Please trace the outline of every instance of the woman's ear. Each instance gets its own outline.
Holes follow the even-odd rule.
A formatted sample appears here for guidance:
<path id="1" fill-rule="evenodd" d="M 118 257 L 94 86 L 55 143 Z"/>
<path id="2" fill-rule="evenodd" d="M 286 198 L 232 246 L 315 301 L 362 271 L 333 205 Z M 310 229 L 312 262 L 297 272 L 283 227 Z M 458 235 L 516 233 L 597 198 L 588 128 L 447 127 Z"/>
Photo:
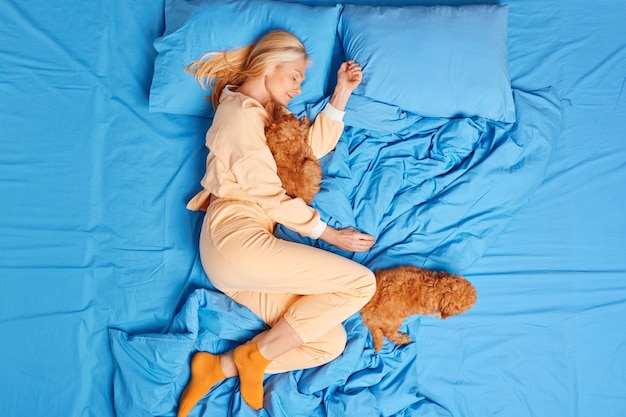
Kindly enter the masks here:
<path id="1" fill-rule="evenodd" d="M 271 64 L 273 65 L 268 65 L 265 69 L 264 74 L 264 78 L 266 78 L 272 74 L 278 68 L 279 64 Z"/>

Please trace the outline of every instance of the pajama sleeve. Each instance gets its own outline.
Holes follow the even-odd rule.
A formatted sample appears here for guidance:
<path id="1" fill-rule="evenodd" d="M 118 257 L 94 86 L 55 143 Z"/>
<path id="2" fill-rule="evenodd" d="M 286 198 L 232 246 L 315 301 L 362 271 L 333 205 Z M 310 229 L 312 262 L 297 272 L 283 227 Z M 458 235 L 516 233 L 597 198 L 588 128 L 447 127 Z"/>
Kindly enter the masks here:
<path id="1" fill-rule="evenodd" d="M 315 156 L 319 159 L 335 148 L 342 134 L 344 125 L 342 121 L 345 112 L 337 109 L 328 103 L 321 113 L 319 113 L 309 131 L 309 143 Z"/>
<path id="2" fill-rule="evenodd" d="M 325 228 L 325 223 L 321 222 L 319 213 L 300 198 L 293 198 L 287 195 L 276 172 L 276 165 L 269 148 L 263 147 L 250 154 L 233 165 L 232 170 L 239 184 L 246 193 L 261 206 L 271 219 L 304 236 L 318 238 Z"/>

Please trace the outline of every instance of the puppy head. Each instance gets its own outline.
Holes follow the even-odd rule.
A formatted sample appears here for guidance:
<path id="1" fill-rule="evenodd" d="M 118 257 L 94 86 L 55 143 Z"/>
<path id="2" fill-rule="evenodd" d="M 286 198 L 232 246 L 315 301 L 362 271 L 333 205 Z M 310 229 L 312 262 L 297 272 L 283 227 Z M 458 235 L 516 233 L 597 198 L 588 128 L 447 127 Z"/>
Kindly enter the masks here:
<path id="1" fill-rule="evenodd" d="M 477 292 L 473 285 L 467 280 L 458 275 L 454 275 L 443 272 L 440 272 L 437 279 L 437 287 L 440 293 L 439 306 L 439 311 L 443 319 L 447 318 L 451 316 L 460 314 L 470 309 L 476 301 L 477 297 Z"/>
<path id="2" fill-rule="evenodd" d="M 289 112 L 277 112 L 274 116 L 274 121 L 269 124 L 266 128 L 266 136 L 275 144 L 281 143 L 306 142 L 310 125 L 309 119 L 305 117 L 299 120 L 295 115 Z"/>

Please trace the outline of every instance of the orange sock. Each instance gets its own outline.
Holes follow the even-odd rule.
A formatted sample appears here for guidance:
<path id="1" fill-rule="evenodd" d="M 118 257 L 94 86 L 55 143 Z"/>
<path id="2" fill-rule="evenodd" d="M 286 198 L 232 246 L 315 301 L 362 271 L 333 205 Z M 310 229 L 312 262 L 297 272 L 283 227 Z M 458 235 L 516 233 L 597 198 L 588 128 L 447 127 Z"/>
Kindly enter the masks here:
<path id="1" fill-rule="evenodd" d="M 271 361 L 266 359 L 260 352 L 256 343 L 249 343 L 236 348 L 233 353 L 233 358 L 239 373 L 241 394 L 245 402 L 251 407 L 257 410 L 263 408 L 263 399 L 264 395 L 263 386 L 264 372 Z"/>
<path id="2" fill-rule="evenodd" d="M 197 352 L 193 357 L 191 363 L 191 377 L 189 382 L 180 397 L 177 417 L 186 417 L 199 400 L 217 383 L 226 378 L 221 367 L 219 355 L 214 355 L 207 352 Z"/>

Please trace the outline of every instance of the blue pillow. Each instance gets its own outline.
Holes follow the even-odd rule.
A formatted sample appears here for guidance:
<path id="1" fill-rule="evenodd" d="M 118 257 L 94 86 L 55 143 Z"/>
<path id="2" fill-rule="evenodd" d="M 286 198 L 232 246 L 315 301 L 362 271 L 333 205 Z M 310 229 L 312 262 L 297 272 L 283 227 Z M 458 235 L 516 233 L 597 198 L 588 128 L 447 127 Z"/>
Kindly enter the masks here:
<path id="1" fill-rule="evenodd" d="M 339 24 L 339 34 L 346 58 L 355 60 L 363 66 L 363 81 L 354 93 L 378 101 L 395 105 L 407 111 L 427 117 L 467 117 L 478 116 L 497 121 L 515 122 L 515 111 L 508 68 L 507 33 L 508 5 L 433 6 L 379 7 L 347 4 L 343 7 Z"/>
<path id="2" fill-rule="evenodd" d="M 192 75 L 185 72 L 184 67 L 208 52 L 229 50 L 247 45 L 271 30 L 278 29 L 288 30 L 299 38 L 304 44 L 312 62 L 307 71 L 301 94 L 293 99 L 289 107 L 296 113 L 301 112 L 307 103 L 316 103 L 325 98 L 341 5 L 316 7 L 265 0 L 237 0 L 233 1 L 213 0 L 166 0 L 165 11 L 165 33 L 153 43 L 158 53 L 155 62 L 155 66 L 149 101 L 150 111 L 203 116 L 210 117 L 214 114 L 211 102 L 205 99 L 211 92 L 201 88 Z"/>

